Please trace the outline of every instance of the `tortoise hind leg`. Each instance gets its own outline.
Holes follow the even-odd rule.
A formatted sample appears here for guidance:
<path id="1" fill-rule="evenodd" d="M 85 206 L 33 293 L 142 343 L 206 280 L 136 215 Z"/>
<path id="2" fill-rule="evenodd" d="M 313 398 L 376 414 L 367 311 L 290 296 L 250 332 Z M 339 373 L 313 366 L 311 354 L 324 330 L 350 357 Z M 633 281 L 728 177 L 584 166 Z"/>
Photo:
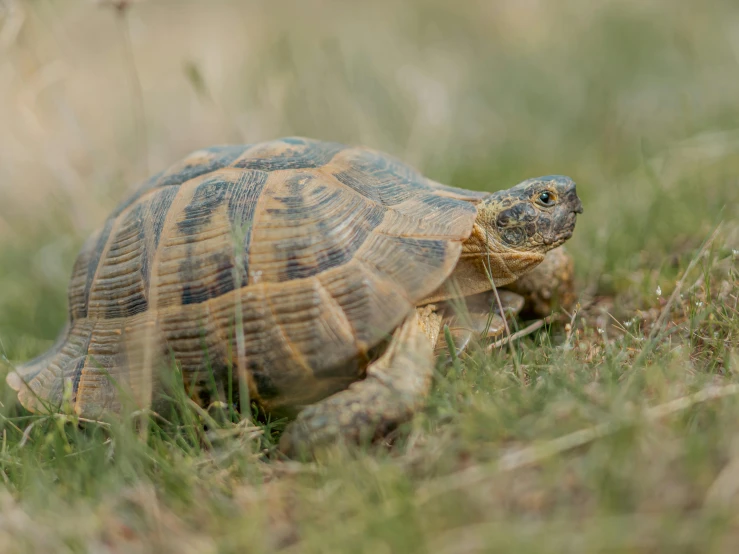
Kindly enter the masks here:
<path id="1" fill-rule="evenodd" d="M 365 379 L 352 384 L 349 388 L 305 408 L 283 433 L 280 443 L 280 449 L 289 456 L 313 454 L 316 449 L 340 441 L 355 443 L 363 443 L 385 434 L 402 422 L 407 420 L 422 406 L 430 388 L 434 366 L 433 346 L 438 336 L 441 325 L 441 317 L 430 307 L 416 309 L 395 332 L 385 353 L 367 368 Z"/>

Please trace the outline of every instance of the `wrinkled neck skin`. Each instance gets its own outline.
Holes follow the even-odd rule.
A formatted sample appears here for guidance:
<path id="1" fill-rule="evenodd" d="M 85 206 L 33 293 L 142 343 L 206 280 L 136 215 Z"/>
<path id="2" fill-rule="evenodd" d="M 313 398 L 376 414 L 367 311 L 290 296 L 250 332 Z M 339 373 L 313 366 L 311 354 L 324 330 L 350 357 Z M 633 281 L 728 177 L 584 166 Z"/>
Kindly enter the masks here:
<path id="1" fill-rule="evenodd" d="M 546 253 L 562 244 L 571 237 L 575 227 L 577 214 L 583 213 L 582 205 L 577 195 L 575 184 L 569 177 L 553 175 L 527 180 L 509 189 L 495 192 L 481 199 L 476 203 L 477 215 L 471 234 L 462 245 L 462 253 L 457 265 L 445 283 L 425 300 L 425 304 L 445 300 L 458 296 L 467 296 L 487 291 L 495 287 L 507 285 L 530 271 L 543 261 Z"/>
<path id="2" fill-rule="evenodd" d="M 448 300 L 455 297 L 462 297 L 493 290 L 493 284 L 498 287 L 510 284 L 542 262 L 545 257 L 545 253 L 517 251 L 503 245 L 493 230 L 476 220 L 470 237 L 463 243 L 462 253 L 456 267 L 445 283 L 424 300 L 421 305 Z"/>

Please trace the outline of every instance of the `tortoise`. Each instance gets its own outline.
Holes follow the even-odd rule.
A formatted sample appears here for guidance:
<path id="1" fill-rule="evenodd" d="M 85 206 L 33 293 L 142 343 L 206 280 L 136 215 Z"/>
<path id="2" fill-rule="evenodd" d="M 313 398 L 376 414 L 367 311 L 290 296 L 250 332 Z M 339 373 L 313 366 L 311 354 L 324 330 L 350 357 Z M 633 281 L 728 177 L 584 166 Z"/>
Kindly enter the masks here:
<path id="1" fill-rule="evenodd" d="M 47 353 L 14 369 L 6 378 L 24 407 L 33 412 L 57 411 L 65 401 L 78 415 L 90 418 L 156 403 L 174 360 L 189 395 L 200 402 L 221 398 L 238 376 L 249 397 L 266 412 L 297 416 L 283 434 L 280 446 L 288 455 L 342 439 L 354 441 L 380 436 L 419 410 L 431 385 L 434 346 L 449 315 L 442 302 L 459 297 L 478 298 L 471 310 L 473 325 L 450 325 L 461 346 L 490 319 L 490 290 L 516 281 L 545 259 L 545 254 L 570 238 L 582 207 L 573 180 L 563 176 L 542 176 L 494 193 L 473 192 L 436 183 L 390 155 L 366 148 L 295 137 L 244 146 L 219 146 L 200 150 L 148 180 L 112 213 L 103 226 L 86 241 L 74 265 L 68 295 L 69 321 L 55 344 Z M 508 292 L 503 303 L 514 312 L 521 309 L 520 297 Z M 567 255 L 558 255 L 547 276 L 569 266 Z M 546 289 L 547 275 L 534 286 Z"/>

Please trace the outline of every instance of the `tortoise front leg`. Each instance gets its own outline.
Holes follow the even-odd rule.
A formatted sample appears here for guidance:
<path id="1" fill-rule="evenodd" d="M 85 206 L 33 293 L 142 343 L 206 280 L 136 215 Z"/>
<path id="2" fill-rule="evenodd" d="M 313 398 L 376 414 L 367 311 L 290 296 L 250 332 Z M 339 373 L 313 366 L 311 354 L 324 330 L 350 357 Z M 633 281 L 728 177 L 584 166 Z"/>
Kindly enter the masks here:
<path id="1" fill-rule="evenodd" d="M 541 264 L 514 282 L 498 290 L 504 312 L 509 320 L 520 313 L 542 317 L 548 316 L 557 308 L 571 309 L 576 299 L 574 284 L 574 264 L 571 256 L 563 246 L 549 252 Z M 443 305 L 441 311 L 444 318 L 443 325 L 448 326 L 458 355 L 464 351 L 473 337 L 493 338 L 503 333 L 505 327 L 493 290 L 466 297 L 464 306 L 456 306 L 452 300 Z M 437 355 L 442 355 L 449 350 L 443 333 L 441 334 L 435 348 Z"/>
<path id="2" fill-rule="evenodd" d="M 280 449 L 289 456 L 312 455 L 317 448 L 341 441 L 353 443 L 365 443 L 383 435 L 411 417 L 413 413 L 422 407 L 430 388 L 434 366 L 433 347 L 439 334 L 442 318 L 435 311 L 432 305 L 414 311 L 395 332 L 384 354 L 376 361 L 368 366 L 365 379 L 352 384 L 349 388 L 305 408 L 285 430 L 280 441 Z"/>
<path id="3" fill-rule="evenodd" d="M 546 317 L 559 307 L 570 310 L 576 301 L 576 294 L 574 286 L 574 261 L 563 245 L 547 253 L 544 261 L 531 271 L 505 287 L 525 297 L 525 312 L 530 313 L 538 317 Z"/>
<path id="4" fill-rule="evenodd" d="M 464 298 L 464 305 L 457 306 L 453 301 L 447 304 L 440 310 L 444 318 L 442 324 L 448 326 L 457 354 L 461 354 L 474 337 L 483 338 L 493 338 L 503 333 L 505 329 L 505 324 L 493 290 Z M 514 292 L 499 289 L 501 303 L 506 319 L 510 320 L 520 313 L 524 304 L 524 298 Z M 436 355 L 442 355 L 447 352 L 449 347 L 444 335 L 440 334 L 435 349 Z"/>

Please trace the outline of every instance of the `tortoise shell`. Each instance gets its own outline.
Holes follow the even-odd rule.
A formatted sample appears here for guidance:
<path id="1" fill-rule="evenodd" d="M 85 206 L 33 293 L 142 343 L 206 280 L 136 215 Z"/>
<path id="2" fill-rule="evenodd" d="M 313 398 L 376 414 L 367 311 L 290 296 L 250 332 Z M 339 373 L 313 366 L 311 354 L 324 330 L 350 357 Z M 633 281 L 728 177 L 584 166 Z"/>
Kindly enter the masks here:
<path id="1" fill-rule="evenodd" d="M 226 379 L 240 362 L 247 370 L 251 397 L 270 409 L 316 401 L 360 378 L 368 351 L 384 340 L 418 302 L 440 286 L 451 273 L 460 255 L 462 242 L 470 235 L 480 194 L 439 185 L 388 155 L 371 150 L 300 138 L 288 138 L 248 146 L 220 146 L 198 151 L 148 181 L 113 213 L 102 228 L 86 242 L 75 264 L 69 288 L 69 322 L 53 349 L 17 370 L 7 378 L 26 407 L 40 412 L 59 407 L 66 390 L 77 414 L 92 416 L 121 407 L 120 390 L 127 390 L 137 403 L 151 401 L 153 368 L 179 366 L 185 383 L 193 389 Z"/>

